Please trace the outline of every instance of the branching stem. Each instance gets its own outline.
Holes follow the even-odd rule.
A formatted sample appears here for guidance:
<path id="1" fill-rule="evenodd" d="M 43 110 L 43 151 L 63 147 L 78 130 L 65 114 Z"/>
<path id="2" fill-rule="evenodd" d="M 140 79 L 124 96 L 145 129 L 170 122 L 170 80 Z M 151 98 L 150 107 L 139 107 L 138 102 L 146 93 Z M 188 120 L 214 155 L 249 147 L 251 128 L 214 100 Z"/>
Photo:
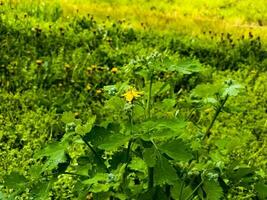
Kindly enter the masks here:
<path id="1" fill-rule="evenodd" d="M 206 131 L 205 135 L 203 139 L 203 140 L 210 137 L 211 133 L 210 131 L 212 128 L 215 122 L 222 110 L 225 104 L 228 99 L 229 96 L 227 94 L 221 103 L 219 107 L 216 111 L 210 124 L 207 130 Z"/>

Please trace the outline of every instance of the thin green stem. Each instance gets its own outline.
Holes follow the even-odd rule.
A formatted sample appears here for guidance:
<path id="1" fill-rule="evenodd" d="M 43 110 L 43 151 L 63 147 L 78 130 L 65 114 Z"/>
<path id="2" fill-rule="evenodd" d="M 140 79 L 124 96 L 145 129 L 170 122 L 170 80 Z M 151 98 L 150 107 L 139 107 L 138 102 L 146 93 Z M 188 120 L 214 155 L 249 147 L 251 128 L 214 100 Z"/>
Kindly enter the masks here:
<path id="1" fill-rule="evenodd" d="M 126 164 L 125 169 L 123 175 L 123 179 L 122 181 L 124 186 L 126 186 L 126 182 L 128 171 L 128 165 L 130 161 L 130 154 L 131 148 L 133 141 L 133 139 L 130 139 L 128 143 L 126 154 L 126 158 L 125 160 Z M 130 111 L 129 118 L 131 131 L 130 133 L 132 136 L 133 130 L 133 108 L 132 106 Z"/>
<path id="2" fill-rule="evenodd" d="M 78 174 L 70 172 L 65 172 L 61 174 L 71 175 L 74 176 L 85 177 L 89 178 L 89 176 Z"/>
<path id="3" fill-rule="evenodd" d="M 152 189 L 154 184 L 154 167 L 148 167 L 148 189 Z M 151 141 L 159 156 L 160 156 L 160 154 L 159 150 L 157 146 L 153 140 L 153 138 Z"/>
<path id="4" fill-rule="evenodd" d="M 192 195 L 200 188 L 198 187 L 201 187 L 204 181 L 203 178 L 202 180 L 191 193 L 191 194 L 187 196 L 188 197 L 184 199 L 187 200 L 191 199 Z"/>
<path id="5" fill-rule="evenodd" d="M 130 139 L 128 143 L 128 145 L 126 155 L 126 165 L 127 163 L 126 167 L 127 167 L 130 160 L 130 153 L 131 147 L 133 140 L 134 139 Z M 131 129 L 130 133 L 132 136 L 133 132 L 133 108 L 132 106 L 130 113 L 129 118 Z"/>
<path id="6" fill-rule="evenodd" d="M 102 165 L 108 173 L 110 173 L 109 169 L 108 169 L 103 160 L 97 153 L 92 146 L 93 145 L 91 145 L 80 135 L 79 135 L 85 144 L 86 144 L 96 157 L 96 158 Z"/>
<path id="7" fill-rule="evenodd" d="M 183 195 L 183 191 L 185 184 L 184 178 L 183 177 L 182 182 L 179 195 L 179 200 L 182 200 Z"/>
<path id="8" fill-rule="evenodd" d="M 126 164 L 125 169 L 123 175 L 123 179 L 122 181 L 124 186 L 126 186 L 126 182 L 128 171 L 128 166 L 130 159 L 130 151 L 133 140 L 131 139 L 128 143 L 128 145 L 126 155 Z"/>
<path id="9" fill-rule="evenodd" d="M 228 99 L 229 96 L 227 94 L 226 96 L 222 102 L 221 103 L 219 107 L 216 111 L 210 124 L 207 130 L 206 131 L 205 135 L 203 139 L 204 140 L 205 138 L 209 138 L 211 133 L 210 131 L 212 128 L 215 122 L 222 110 L 225 104 Z"/>
<path id="10" fill-rule="evenodd" d="M 152 118 L 151 117 L 151 107 L 152 93 L 153 77 L 153 75 L 151 75 L 149 82 L 149 91 L 147 103 L 147 111 L 148 119 Z M 149 167 L 148 170 L 148 189 L 152 189 L 154 184 L 154 169 L 153 167 Z"/>
<path id="11" fill-rule="evenodd" d="M 151 107 L 152 95 L 152 91 L 153 79 L 153 75 L 151 75 L 149 82 L 149 91 L 147 103 L 147 109 L 148 119 L 150 119 L 151 115 Z"/>
<path id="12" fill-rule="evenodd" d="M 154 182 L 154 167 L 149 167 L 148 170 L 148 188 L 149 190 L 153 188 Z"/>
<path id="13" fill-rule="evenodd" d="M 70 172 L 63 172 L 61 173 L 60 174 L 72 175 L 73 176 L 85 177 L 89 178 L 89 176 L 79 174 Z M 57 171 L 56 173 L 54 173 L 43 175 L 43 177 L 48 177 L 52 176 L 59 175 L 59 174 Z"/>
<path id="14" fill-rule="evenodd" d="M 131 146 L 133 142 L 132 138 L 128 143 L 126 155 L 126 165 L 127 167 L 130 160 L 130 154 Z"/>

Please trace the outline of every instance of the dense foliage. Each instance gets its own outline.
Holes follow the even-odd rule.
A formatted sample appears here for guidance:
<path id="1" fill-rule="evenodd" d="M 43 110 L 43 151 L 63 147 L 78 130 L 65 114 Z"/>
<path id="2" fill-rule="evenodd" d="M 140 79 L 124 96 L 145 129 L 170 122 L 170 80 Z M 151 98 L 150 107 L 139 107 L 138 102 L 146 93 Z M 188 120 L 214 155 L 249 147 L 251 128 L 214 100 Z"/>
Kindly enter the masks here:
<path id="1" fill-rule="evenodd" d="M 97 22 L 92 15 L 82 16 L 77 15 L 66 19 L 62 17 L 62 11 L 59 5 L 50 9 L 36 10 L 13 10 L 10 5 L 1 3 L 0 18 L 0 186 L 0 199 L 160 199 L 188 200 L 193 199 L 256 199 L 263 200 L 267 198 L 267 165 L 266 161 L 267 151 L 267 113 L 266 108 L 267 90 L 267 48 L 260 36 L 256 36 L 252 33 L 238 37 L 231 33 L 205 32 L 197 37 L 174 33 L 163 34 L 153 31 L 136 30 L 122 21 L 116 22 L 108 19 L 103 22 Z"/>

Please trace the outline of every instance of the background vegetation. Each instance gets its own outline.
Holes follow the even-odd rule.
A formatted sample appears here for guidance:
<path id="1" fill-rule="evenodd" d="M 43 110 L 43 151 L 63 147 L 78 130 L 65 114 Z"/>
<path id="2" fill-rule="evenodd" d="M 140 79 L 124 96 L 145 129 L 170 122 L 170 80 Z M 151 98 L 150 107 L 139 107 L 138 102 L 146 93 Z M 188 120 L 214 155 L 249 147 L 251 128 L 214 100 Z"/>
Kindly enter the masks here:
<path id="1" fill-rule="evenodd" d="M 192 2 L 177 1 L 83 1 L 79 0 L 61 1 L 15 1 L 1 1 L 0 12 L 0 158 L 0 199 L 177 199 L 181 200 L 198 199 L 267 199 L 266 170 L 267 114 L 266 109 L 267 89 L 267 53 L 266 40 L 267 6 L 264 0 L 255 2 L 249 1 L 206 1 L 200 0 Z"/>

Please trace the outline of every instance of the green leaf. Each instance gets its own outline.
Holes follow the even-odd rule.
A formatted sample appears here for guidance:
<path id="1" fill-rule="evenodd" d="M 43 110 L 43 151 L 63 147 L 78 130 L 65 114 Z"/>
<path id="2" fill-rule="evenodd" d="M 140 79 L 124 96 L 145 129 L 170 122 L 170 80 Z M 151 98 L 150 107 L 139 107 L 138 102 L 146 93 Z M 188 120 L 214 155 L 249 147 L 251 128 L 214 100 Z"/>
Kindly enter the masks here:
<path id="1" fill-rule="evenodd" d="M 180 60 L 177 64 L 173 64 L 169 66 L 168 65 L 168 70 L 171 71 L 176 71 L 182 74 L 191 74 L 195 72 L 198 72 L 203 71 L 203 67 L 201 65 L 199 61 L 195 60 Z"/>
<path id="2" fill-rule="evenodd" d="M 143 158 L 146 163 L 148 167 L 154 167 L 156 164 L 157 157 L 157 153 L 155 149 L 156 148 L 146 148 L 143 153 Z"/>
<path id="3" fill-rule="evenodd" d="M 217 181 L 211 180 L 205 180 L 203 186 L 203 187 L 205 191 L 207 196 L 207 200 L 220 200 L 223 196 L 223 191 L 221 187 Z"/>
<path id="4" fill-rule="evenodd" d="M 124 145 L 130 140 L 131 136 L 120 134 L 112 134 L 103 139 L 102 144 L 99 145 L 98 148 L 108 151 L 111 151 L 116 150 L 120 147 Z"/>
<path id="5" fill-rule="evenodd" d="M 97 193 L 101 192 L 105 192 L 109 191 L 110 185 L 108 183 L 108 174 L 104 173 L 98 173 L 93 177 L 82 182 L 87 185 L 88 185 L 92 186 L 91 187 L 90 191 Z"/>
<path id="6" fill-rule="evenodd" d="M 76 173 L 81 175 L 88 176 L 89 172 L 90 169 L 92 172 L 92 166 L 91 162 L 93 162 L 93 160 L 91 156 L 80 156 L 77 160 L 78 165 L 74 167 L 76 168 L 75 169 Z"/>
<path id="7" fill-rule="evenodd" d="M 91 162 L 91 157 L 89 156 L 81 156 L 77 158 L 77 161 L 78 165 L 86 165 Z"/>
<path id="8" fill-rule="evenodd" d="M 180 198 L 181 188 L 182 190 L 182 183 L 180 179 L 179 181 L 175 182 L 175 183 L 171 188 L 171 197 L 175 200 L 179 200 Z"/>
<path id="9" fill-rule="evenodd" d="M 35 185 L 31 191 L 31 194 L 34 199 L 39 200 L 48 199 L 49 197 L 49 192 L 53 184 L 54 180 L 50 181 L 46 181 L 38 182 L 39 183 Z"/>
<path id="10" fill-rule="evenodd" d="M 147 166 L 145 161 L 140 158 L 136 157 L 134 157 L 129 164 L 128 167 L 133 170 L 138 171 L 145 173 L 146 173 L 147 169 Z"/>
<path id="11" fill-rule="evenodd" d="M 3 200 L 7 200 L 6 195 L 3 195 L 5 194 L 0 191 L 0 199 Z"/>
<path id="12" fill-rule="evenodd" d="M 88 195 L 88 191 L 89 191 L 91 187 L 89 184 L 89 186 L 82 183 L 83 182 L 79 179 L 75 182 L 74 187 L 73 189 L 76 194 L 78 194 L 78 197 L 74 199 L 77 200 L 85 200 Z"/>
<path id="13" fill-rule="evenodd" d="M 156 127 L 158 129 L 168 129 L 174 132 L 180 132 L 178 131 L 184 128 L 185 128 L 186 124 L 186 122 L 182 119 L 176 118 L 178 119 L 167 119 L 157 120 L 156 123 L 158 123 Z"/>
<path id="14" fill-rule="evenodd" d="M 85 138 L 87 142 L 88 140 L 92 145 L 97 146 L 102 144 L 103 142 L 104 144 L 104 140 L 109 137 L 109 136 L 113 134 L 110 129 L 110 127 L 106 128 L 101 127 L 97 126 L 94 126 L 91 131 L 90 134 L 86 134 Z"/>
<path id="15" fill-rule="evenodd" d="M 258 183 L 255 185 L 255 189 L 257 193 L 258 198 L 261 200 L 266 200 L 267 198 L 267 185 L 262 183 Z"/>
<path id="16" fill-rule="evenodd" d="M 115 95 L 117 91 L 117 89 L 116 85 L 106 85 L 108 86 L 104 86 L 104 88 L 103 88 L 105 92 L 106 92 L 110 95 Z"/>
<path id="17" fill-rule="evenodd" d="M 166 109 L 164 110 L 169 110 L 173 109 L 174 105 L 175 107 L 176 101 L 175 99 L 164 99 L 162 102 L 162 106 Z"/>
<path id="18" fill-rule="evenodd" d="M 40 164 L 36 164 L 34 165 L 29 169 L 29 173 L 33 179 L 38 179 L 39 178 L 41 173 L 42 173 L 42 166 Z"/>
<path id="19" fill-rule="evenodd" d="M 226 96 L 226 95 L 233 96 L 237 96 L 244 88 L 245 87 L 240 84 L 235 83 L 231 80 L 226 82 L 226 87 L 224 87 L 223 94 L 221 95 Z"/>
<path id="20" fill-rule="evenodd" d="M 66 124 L 71 123 L 75 121 L 75 115 L 71 112 L 64 112 L 62 116 L 62 120 L 61 118 L 62 122 L 64 122 Z"/>
<path id="21" fill-rule="evenodd" d="M 157 159 L 154 169 L 154 177 L 155 185 L 161 185 L 161 186 L 165 184 L 173 185 L 178 179 L 178 175 L 177 177 L 176 171 L 165 157 L 161 156 Z"/>
<path id="22" fill-rule="evenodd" d="M 208 98 L 204 98 L 203 101 L 205 104 L 209 104 L 214 105 L 218 104 L 218 100 L 214 98 L 210 97 L 206 97 Z"/>
<path id="23" fill-rule="evenodd" d="M 169 90 L 170 88 L 169 84 L 165 83 L 167 82 L 162 82 L 158 81 L 154 83 L 153 82 L 152 93 L 153 96 L 157 95 L 161 95 L 160 94 L 165 92 Z"/>
<path id="24" fill-rule="evenodd" d="M 125 194 L 117 193 L 116 192 L 113 196 L 120 200 L 127 200 L 128 198 L 129 197 Z"/>
<path id="25" fill-rule="evenodd" d="M 242 166 L 236 166 L 230 174 L 230 179 L 231 179 L 236 182 L 237 182 L 241 181 L 239 180 L 245 177 L 250 176 L 256 172 L 251 168 L 250 167 L 245 165 L 244 166 L 240 165 Z"/>
<path id="26" fill-rule="evenodd" d="M 93 177 L 82 182 L 87 185 L 97 184 L 99 182 L 107 182 L 108 178 L 108 174 L 104 173 L 98 173 Z"/>
<path id="27" fill-rule="evenodd" d="M 75 167 L 75 170 L 76 174 L 83 175 L 84 176 L 88 176 L 89 172 L 89 170 L 92 170 L 92 165 L 90 164 L 86 164 L 88 165 L 79 165 Z"/>
<path id="28" fill-rule="evenodd" d="M 154 140 L 159 140 L 163 138 L 165 139 L 168 138 L 179 136 L 185 127 L 186 126 L 186 122 L 184 120 L 180 119 L 157 119 L 153 120 L 147 121 L 141 124 L 137 125 L 134 126 L 134 132 L 139 133 L 140 133 L 142 139 L 147 140 L 156 139 Z"/>
<path id="29" fill-rule="evenodd" d="M 152 122 L 152 120 L 144 122 L 138 126 L 137 127 L 137 128 L 141 128 L 141 131 L 148 132 L 150 132 L 156 130 L 164 130 L 168 129 L 174 131 L 178 131 L 181 129 L 185 128 L 186 124 L 187 123 L 183 120 L 181 119 L 157 119 L 153 120 Z"/>
<path id="30" fill-rule="evenodd" d="M 231 80 L 229 81 L 224 82 L 226 83 L 221 83 L 209 84 L 211 83 L 206 84 L 202 84 L 198 85 L 195 89 L 194 88 L 191 94 L 191 97 L 197 97 L 202 98 L 204 99 L 206 103 L 211 103 L 215 104 L 217 100 L 213 98 L 216 94 L 221 95 L 219 96 L 224 97 L 227 95 L 231 96 L 235 96 L 239 94 L 244 88 L 242 85 L 238 84 Z"/>
<path id="31" fill-rule="evenodd" d="M 190 186 L 189 184 L 188 186 L 184 187 L 182 193 L 182 200 L 187 200 L 190 195 L 191 195 L 193 191 L 191 187 Z"/>
<path id="32" fill-rule="evenodd" d="M 193 191 L 192 190 L 190 186 L 184 186 L 181 180 L 179 178 L 179 180 L 175 182 L 175 183 L 171 188 L 171 197 L 175 200 L 186 200 L 187 197 L 191 195 Z"/>
<path id="33" fill-rule="evenodd" d="M 133 110 L 134 115 L 133 116 L 133 120 L 136 121 L 134 120 L 139 120 L 143 118 L 144 116 L 145 111 L 144 107 L 143 107 L 140 105 L 134 105 Z"/>
<path id="34" fill-rule="evenodd" d="M 220 84 L 212 84 L 209 83 L 205 84 L 199 84 L 196 88 L 192 90 L 191 95 L 193 97 L 197 97 L 204 98 L 213 97 L 217 92 L 219 95 L 220 89 L 221 91 L 222 85 Z M 213 99 L 212 101 L 214 101 Z"/>
<path id="35" fill-rule="evenodd" d="M 188 151 L 189 147 L 181 140 L 180 139 L 176 140 L 172 140 L 159 146 L 159 149 L 163 152 L 165 153 L 170 157 L 176 161 L 186 161 L 186 162 L 192 159 L 193 157 L 192 153 Z"/>
<path id="36" fill-rule="evenodd" d="M 89 118 L 86 124 L 84 125 L 77 125 L 76 130 L 75 128 L 75 132 L 79 134 L 80 135 L 84 136 L 85 134 L 90 132 L 95 122 L 96 118 L 96 116 L 92 116 L 94 117 Z"/>
<path id="37" fill-rule="evenodd" d="M 48 157 L 43 167 L 42 171 L 56 169 L 59 163 L 63 163 L 67 161 L 67 157 L 65 151 L 65 146 L 62 144 L 58 142 L 56 142 L 46 146 L 46 147 L 34 155 L 35 158 L 41 158 L 45 156 Z"/>
<path id="38" fill-rule="evenodd" d="M 16 172 L 13 172 L 9 175 L 4 176 L 4 185 L 9 188 L 16 189 L 21 189 L 27 187 L 28 182 L 26 178 L 22 175 L 20 175 L 20 174 Z"/>
<path id="39" fill-rule="evenodd" d="M 125 102 L 122 98 L 115 96 L 112 97 L 108 100 L 105 102 L 105 104 L 104 108 L 110 112 L 118 112 L 123 110 Z"/>

